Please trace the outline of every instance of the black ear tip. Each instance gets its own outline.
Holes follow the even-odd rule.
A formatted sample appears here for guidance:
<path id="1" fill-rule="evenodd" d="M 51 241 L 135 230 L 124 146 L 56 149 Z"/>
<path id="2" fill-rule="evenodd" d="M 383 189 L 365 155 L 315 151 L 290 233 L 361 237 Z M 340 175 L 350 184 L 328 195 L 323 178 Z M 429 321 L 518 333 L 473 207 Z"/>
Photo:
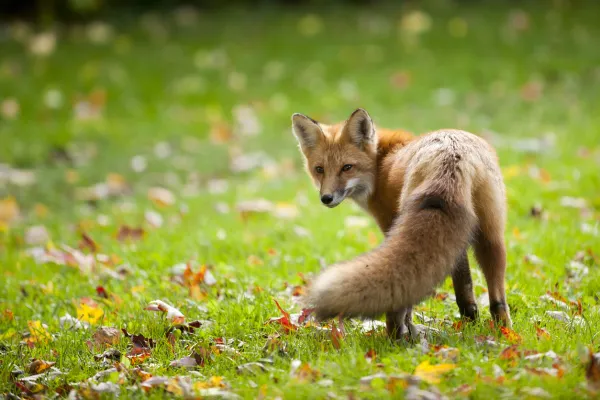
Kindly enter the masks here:
<path id="1" fill-rule="evenodd" d="M 351 115 L 351 117 L 353 117 L 358 114 L 363 114 L 368 117 L 369 117 L 369 115 L 367 111 L 365 109 L 361 108 L 357 108 Z"/>

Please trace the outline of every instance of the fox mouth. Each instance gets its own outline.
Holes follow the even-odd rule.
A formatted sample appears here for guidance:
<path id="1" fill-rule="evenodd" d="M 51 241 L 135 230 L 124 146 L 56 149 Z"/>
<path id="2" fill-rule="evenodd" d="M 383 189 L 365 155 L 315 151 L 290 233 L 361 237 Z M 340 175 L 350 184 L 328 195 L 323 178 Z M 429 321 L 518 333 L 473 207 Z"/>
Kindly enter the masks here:
<path id="1" fill-rule="evenodd" d="M 336 207 L 344 201 L 347 197 L 351 196 L 354 191 L 354 188 L 348 188 L 350 189 L 346 189 L 340 194 L 334 194 L 334 198 L 332 202 L 329 204 L 325 204 L 326 207 L 330 208 L 334 208 Z"/>

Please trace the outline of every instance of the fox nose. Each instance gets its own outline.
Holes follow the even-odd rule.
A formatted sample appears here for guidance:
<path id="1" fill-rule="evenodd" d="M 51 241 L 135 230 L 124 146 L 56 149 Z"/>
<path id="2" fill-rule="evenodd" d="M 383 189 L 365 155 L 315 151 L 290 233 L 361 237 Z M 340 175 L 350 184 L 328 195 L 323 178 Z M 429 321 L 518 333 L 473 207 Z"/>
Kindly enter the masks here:
<path id="1" fill-rule="evenodd" d="M 333 196 L 329 194 L 326 194 L 321 197 L 321 199 L 322 203 L 326 205 L 331 203 L 333 200 Z"/>

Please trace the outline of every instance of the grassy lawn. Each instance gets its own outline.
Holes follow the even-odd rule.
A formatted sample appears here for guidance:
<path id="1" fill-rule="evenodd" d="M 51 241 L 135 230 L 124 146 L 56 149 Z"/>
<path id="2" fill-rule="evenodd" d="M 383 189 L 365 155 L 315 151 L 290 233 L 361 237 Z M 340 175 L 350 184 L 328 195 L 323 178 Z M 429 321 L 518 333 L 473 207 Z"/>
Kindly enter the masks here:
<path id="1" fill-rule="evenodd" d="M 52 34 L 36 37 L 26 25 L 10 25 L 0 35 L 0 217 L 0 392 L 28 396 L 76 391 L 83 398 L 111 397 L 220 395 L 247 398 L 378 398 L 432 395 L 478 398 L 593 398 L 600 383 L 600 361 L 590 367 L 590 352 L 600 352 L 600 132 L 600 67 L 598 6 L 588 5 L 514 9 L 494 3 L 464 7 L 440 1 L 419 10 L 406 8 L 230 11 L 189 13 L 169 12 L 114 18 L 103 24 L 59 28 L 52 49 Z M 419 343 L 391 343 L 381 326 L 363 328 L 360 321 L 348 322 L 342 339 L 330 325 L 303 324 L 287 330 L 281 315 L 274 300 L 292 314 L 299 313 L 298 294 L 322 266 L 354 256 L 378 244 L 382 237 L 375 225 L 357 206 L 348 203 L 332 210 L 322 207 L 304 171 L 291 129 L 290 114 L 299 111 L 327 123 L 345 118 L 358 106 L 368 109 L 377 125 L 423 132 L 450 126 L 485 136 L 497 147 L 508 191 L 508 296 L 515 332 L 501 332 L 490 326 L 485 281 L 473 258 L 471 263 L 481 316 L 476 324 L 460 324 L 450 279 L 416 309 L 427 330 Z M 144 310 L 155 299 L 176 307 L 188 322 L 202 320 L 201 327 L 170 329 L 180 315 Z M 193 355 L 188 369 L 171 362 Z M 101 326 L 117 328 L 111 337 L 96 332 Z M 93 357 L 113 348 L 112 358 Z M 87 329 L 68 317 L 80 318 Z M 127 337 L 121 330 L 144 337 Z"/>

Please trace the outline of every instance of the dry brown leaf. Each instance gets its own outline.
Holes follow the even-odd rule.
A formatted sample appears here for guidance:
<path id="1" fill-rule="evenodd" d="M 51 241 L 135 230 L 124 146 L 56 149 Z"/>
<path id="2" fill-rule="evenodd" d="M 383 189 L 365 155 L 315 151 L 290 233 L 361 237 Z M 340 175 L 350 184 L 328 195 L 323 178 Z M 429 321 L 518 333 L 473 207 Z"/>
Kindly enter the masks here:
<path id="1" fill-rule="evenodd" d="M 121 331 L 115 328 L 111 327 L 101 327 L 93 334 L 92 338 L 95 344 L 99 346 L 112 346 L 117 345 L 120 341 L 121 335 Z"/>
<path id="2" fill-rule="evenodd" d="M 588 364 L 586 370 L 586 377 L 589 385 L 592 389 L 596 390 L 600 390 L 600 353 L 593 354 L 590 350 L 589 355 L 589 359 Z"/>

